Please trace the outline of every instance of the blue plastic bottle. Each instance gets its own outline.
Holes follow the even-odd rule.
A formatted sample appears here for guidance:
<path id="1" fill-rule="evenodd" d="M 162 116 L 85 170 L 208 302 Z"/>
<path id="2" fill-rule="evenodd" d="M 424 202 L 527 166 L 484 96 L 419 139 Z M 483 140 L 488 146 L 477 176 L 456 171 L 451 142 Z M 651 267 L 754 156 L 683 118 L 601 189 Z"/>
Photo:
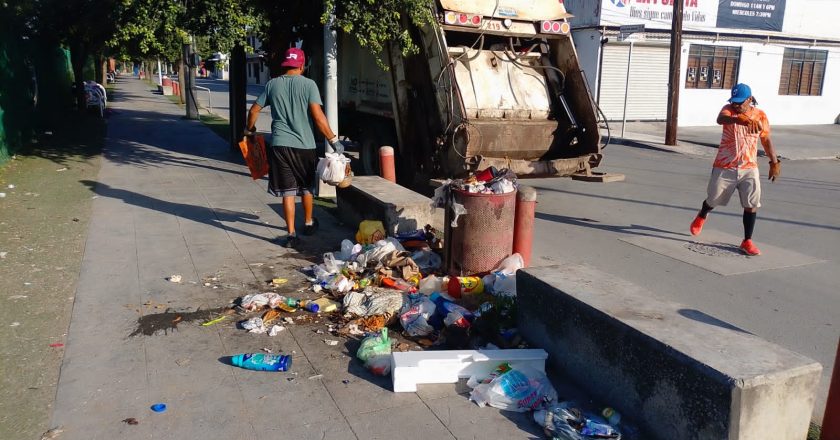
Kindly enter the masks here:
<path id="1" fill-rule="evenodd" d="M 431 294 L 429 299 L 436 304 L 435 314 L 436 316 L 429 323 L 437 328 L 439 328 L 445 321 L 460 322 L 462 326 L 467 326 L 474 320 L 474 315 L 467 309 L 453 302 L 446 299 L 437 292 Z M 452 315 L 448 321 L 446 317 L 450 315 Z M 462 322 L 466 319 L 466 323 Z"/>
<path id="2" fill-rule="evenodd" d="M 289 355 L 274 354 L 252 353 L 254 354 L 239 354 L 232 357 L 231 361 L 234 366 L 252 370 L 265 371 L 286 371 L 291 368 L 293 358 Z"/>

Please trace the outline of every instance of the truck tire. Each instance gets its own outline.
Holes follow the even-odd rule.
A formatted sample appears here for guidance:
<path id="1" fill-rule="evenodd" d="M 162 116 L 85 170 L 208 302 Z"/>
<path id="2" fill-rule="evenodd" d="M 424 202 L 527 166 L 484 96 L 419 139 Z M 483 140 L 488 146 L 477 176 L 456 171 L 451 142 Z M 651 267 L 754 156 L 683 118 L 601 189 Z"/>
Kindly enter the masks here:
<path id="1" fill-rule="evenodd" d="M 371 133 L 365 133 L 361 143 L 360 153 L 361 171 L 363 175 L 380 175 L 379 164 L 379 152 L 380 142 L 378 138 Z"/>

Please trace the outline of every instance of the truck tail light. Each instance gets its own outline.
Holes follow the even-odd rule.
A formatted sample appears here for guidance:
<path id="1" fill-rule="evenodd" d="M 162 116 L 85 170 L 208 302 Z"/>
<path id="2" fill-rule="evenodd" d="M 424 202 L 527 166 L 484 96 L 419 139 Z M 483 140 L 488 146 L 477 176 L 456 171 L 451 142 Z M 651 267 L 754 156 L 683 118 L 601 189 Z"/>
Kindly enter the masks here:
<path id="1" fill-rule="evenodd" d="M 484 18 L 480 15 L 476 15 L 463 13 L 459 13 L 452 11 L 446 11 L 444 15 L 444 23 L 450 25 L 454 25 L 476 27 L 480 27 Z"/>
<path id="2" fill-rule="evenodd" d="M 562 21 L 542 21 L 540 25 L 541 31 L 543 33 L 564 34 L 568 34 L 570 31 L 570 26 L 568 22 Z"/>

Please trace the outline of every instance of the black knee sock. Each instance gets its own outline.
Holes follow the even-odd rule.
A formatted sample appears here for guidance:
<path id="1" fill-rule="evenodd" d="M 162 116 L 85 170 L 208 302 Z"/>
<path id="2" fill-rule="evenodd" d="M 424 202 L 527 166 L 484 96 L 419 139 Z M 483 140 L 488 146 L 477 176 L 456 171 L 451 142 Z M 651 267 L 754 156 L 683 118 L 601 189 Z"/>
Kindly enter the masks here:
<path id="1" fill-rule="evenodd" d="M 745 211 L 743 215 L 744 235 L 746 239 L 751 239 L 753 233 L 756 220 L 757 216 L 757 212 L 747 212 Z"/>
<path id="2" fill-rule="evenodd" d="M 713 207 L 709 206 L 705 200 L 704 199 L 702 207 L 698 215 L 700 217 L 704 219 L 706 218 L 708 213 L 713 210 Z"/>

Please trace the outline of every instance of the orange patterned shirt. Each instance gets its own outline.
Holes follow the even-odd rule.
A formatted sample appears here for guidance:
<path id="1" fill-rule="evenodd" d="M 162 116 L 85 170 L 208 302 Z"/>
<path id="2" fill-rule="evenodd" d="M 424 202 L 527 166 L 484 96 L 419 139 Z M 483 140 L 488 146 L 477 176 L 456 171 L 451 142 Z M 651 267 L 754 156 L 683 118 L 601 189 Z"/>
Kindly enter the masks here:
<path id="1" fill-rule="evenodd" d="M 761 132 L 749 133 L 748 127 L 740 124 L 724 124 L 719 150 L 713 164 L 714 168 L 733 169 L 737 168 L 744 169 L 757 168 L 757 147 L 759 139 L 764 140 L 768 139 L 770 135 L 770 124 L 764 111 L 751 106 L 745 114 L 761 123 L 762 128 Z M 726 116 L 738 116 L 732 104 L 726 104 L 719 114 Z"/>

